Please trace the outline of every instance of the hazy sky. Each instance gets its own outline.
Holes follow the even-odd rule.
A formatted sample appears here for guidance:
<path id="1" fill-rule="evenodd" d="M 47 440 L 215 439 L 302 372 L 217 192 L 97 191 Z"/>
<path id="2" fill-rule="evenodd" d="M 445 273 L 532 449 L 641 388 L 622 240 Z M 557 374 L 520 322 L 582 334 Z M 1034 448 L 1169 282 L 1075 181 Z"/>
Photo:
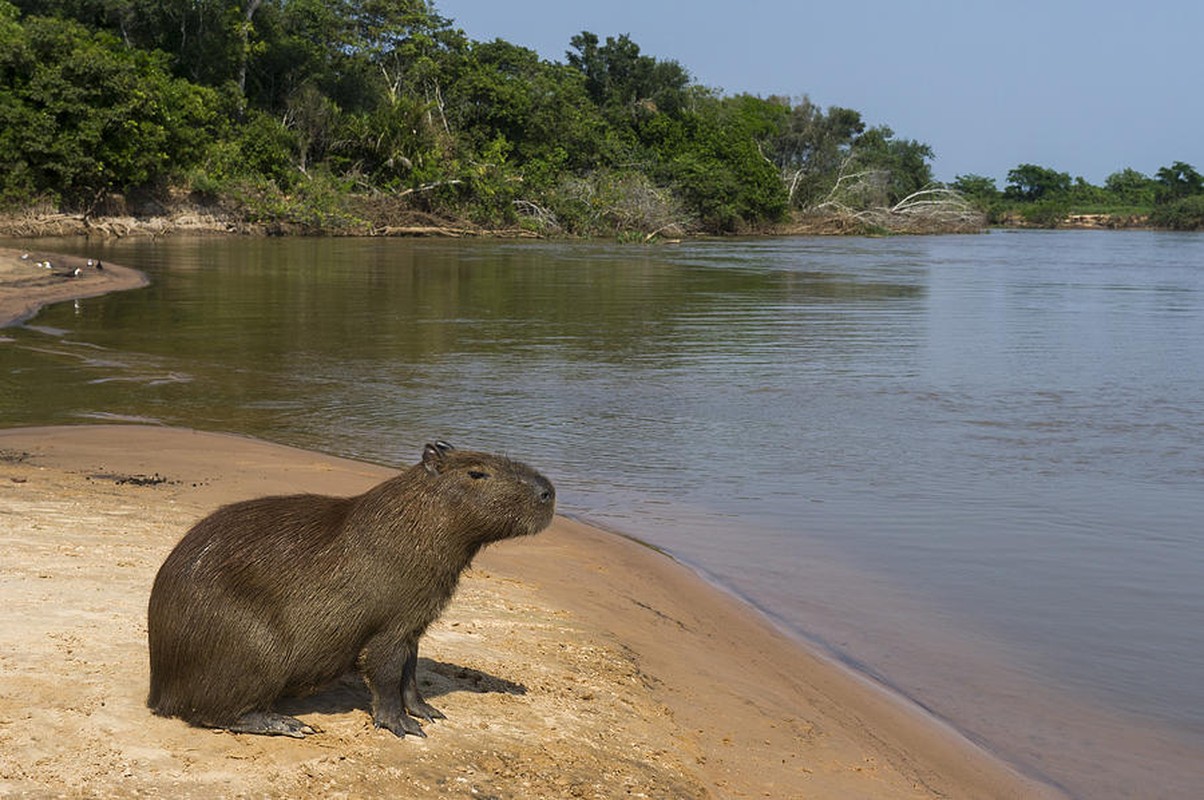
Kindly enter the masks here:
<path id="1" fill-rule="evenodd" d="M 902 138 L 916 139 L 933 147 L 935 176 L 944 181 L 969 172 L 994 177 L 1002 189 L 1007 171 L 1022 163 L 1035 163 L 1101 184 L 1110 173 L 1129 166 L 1149 175 L 1179 159 L 1204 172 L 1204 0 L 855 0 L 726 0 L 592 0 L 435 0 L 436 9 L 477 41 L 498 38 L 536 50 L 543 58 L 564 62 L 571 36 L 586 29 L 604 38 L 628 33 L 645 54 L 681 62 L 696 82 L 734 94 L 809 96 L 817 104 L 853 107 L 870 125 L 887 124 Z"/>

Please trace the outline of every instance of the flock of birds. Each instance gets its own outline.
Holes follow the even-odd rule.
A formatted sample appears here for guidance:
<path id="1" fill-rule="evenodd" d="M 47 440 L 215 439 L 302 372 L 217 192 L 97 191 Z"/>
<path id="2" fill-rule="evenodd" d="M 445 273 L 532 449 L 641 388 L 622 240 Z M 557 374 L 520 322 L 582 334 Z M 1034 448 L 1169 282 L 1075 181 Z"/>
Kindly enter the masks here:
<path id="1" fill-rule="evenodd" d="M 54 273 L 61 277 L 80 277 L 84 272 L 84 267 L 76 267 L 70 271 Z M 85 267 L 89 268 L 103 271 L 104 267 L 101 261 L 88 258 Z M 35 261 L 37 267 L 52 271 L 55 269 L 51 261 L 47 259 L 43 261 Z M 28 260 L 30 257 L 30 253 L 22 253 L 21 260 Z"/>

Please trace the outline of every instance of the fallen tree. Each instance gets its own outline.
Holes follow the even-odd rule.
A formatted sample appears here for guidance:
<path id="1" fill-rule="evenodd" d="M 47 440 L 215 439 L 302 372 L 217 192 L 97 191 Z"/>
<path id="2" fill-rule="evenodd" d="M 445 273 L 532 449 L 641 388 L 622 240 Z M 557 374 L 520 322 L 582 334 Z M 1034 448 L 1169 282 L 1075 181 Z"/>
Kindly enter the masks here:
<path id="1" fill-rule="evenodd" d="M 931 186 L 912 193 L 891 205 L 883 203 L 890 174 L 882 170 L 866 170 L 861 172 L 840 176 L 824 200 L 803 212 L 801 219 L 842 233 L 855 231 L 910 234 L 976 232 L 986 226 L 986 215 L 968 202 L 960 192 L 943 186 Z"/>

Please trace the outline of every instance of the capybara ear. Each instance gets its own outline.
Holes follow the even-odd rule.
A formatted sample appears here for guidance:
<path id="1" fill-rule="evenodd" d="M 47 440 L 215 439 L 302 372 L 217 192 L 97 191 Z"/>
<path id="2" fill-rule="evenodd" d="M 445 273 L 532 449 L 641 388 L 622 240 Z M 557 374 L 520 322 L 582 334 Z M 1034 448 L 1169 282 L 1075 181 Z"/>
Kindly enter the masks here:
<path id="1" fill-rule="evenodd" d="M 433 444 L 428 443 L 424 448 L 422 462 L 427 471 L 432 474 L 438 474 L 442 471 L 444 458 L 445 454 L 454 448 L 441 440 Z"/>

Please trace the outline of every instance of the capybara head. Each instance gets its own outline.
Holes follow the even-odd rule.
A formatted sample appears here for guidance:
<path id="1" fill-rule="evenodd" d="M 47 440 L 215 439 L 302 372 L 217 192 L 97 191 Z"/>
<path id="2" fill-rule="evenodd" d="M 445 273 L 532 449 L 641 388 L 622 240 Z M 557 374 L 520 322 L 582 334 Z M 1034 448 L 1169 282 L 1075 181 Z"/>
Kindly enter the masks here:
<path id="1" fill-rule="evenodd" d="M 550 481 L 531 467 L 500 455 L 456 449 L 444 441 L 425 446 L 421 464 L 429 490 L 447 504 L 456 518 L 456 526 L 481 543 L 537 533 L 549 525 L 554 515 L 555 491 Z"/>

